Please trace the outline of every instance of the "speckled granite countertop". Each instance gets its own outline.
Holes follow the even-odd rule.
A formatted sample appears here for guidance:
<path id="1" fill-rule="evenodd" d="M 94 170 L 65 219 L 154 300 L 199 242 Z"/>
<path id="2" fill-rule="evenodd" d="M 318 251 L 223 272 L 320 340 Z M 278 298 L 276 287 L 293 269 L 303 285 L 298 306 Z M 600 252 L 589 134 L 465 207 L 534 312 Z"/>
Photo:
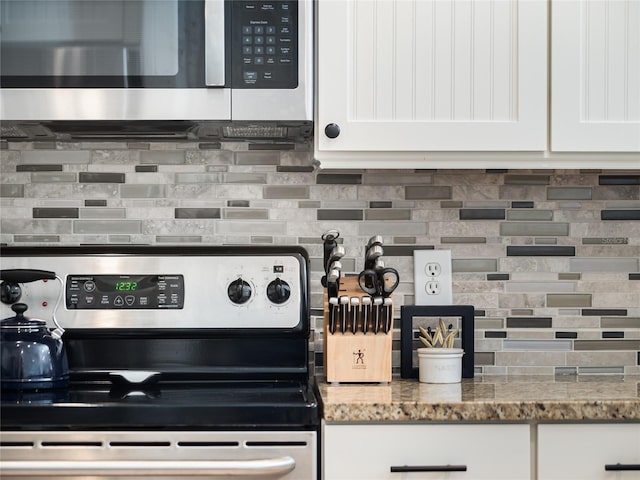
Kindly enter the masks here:
<path id="1" fill-rule="evenodd" d="M 516 421 L 627 420 L 640 421 L 640 376 L 615 377 L 603 376 L 593 377 L 571 376 L 564 377 L 542 376 L 482 376 L 471 379 L 465 379 L 459 384 L 424 384 L 415 379 L 394 378 L 390 384 L 327 384 L 324 378 L 317 379 L 323 405 L 324 420 L 328 422 L 423 421 Z"/>

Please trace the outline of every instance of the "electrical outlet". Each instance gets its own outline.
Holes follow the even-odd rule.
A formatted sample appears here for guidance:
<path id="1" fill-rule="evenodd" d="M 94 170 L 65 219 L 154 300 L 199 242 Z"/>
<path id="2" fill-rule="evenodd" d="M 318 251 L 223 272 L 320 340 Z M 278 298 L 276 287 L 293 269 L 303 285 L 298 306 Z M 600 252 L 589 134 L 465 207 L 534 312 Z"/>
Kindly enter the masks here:
<path id="1" fill-rule="evenodd" d="M 425 269 L 425 271 L 428 276 L 435 277 L 440 275 L 442 270 L 442 269 L 439 263 L 427 263 Z"/>
<path id="2" fill-rule="evenodd" d="M 441 293 L 441 289 L 440 282 L 436 281 L 429 281 L 431 282 L 427 282 L 425 289 L 427 294 L 430 295 L 438 295 Z"/>
<path id="3" fill-rule="evenodd" d="M 414 253 L 414 292 L 415 296 L 414 301 L 416 305 L 452 305 L 452 275 L 451 250 L 416 250 Z"/>

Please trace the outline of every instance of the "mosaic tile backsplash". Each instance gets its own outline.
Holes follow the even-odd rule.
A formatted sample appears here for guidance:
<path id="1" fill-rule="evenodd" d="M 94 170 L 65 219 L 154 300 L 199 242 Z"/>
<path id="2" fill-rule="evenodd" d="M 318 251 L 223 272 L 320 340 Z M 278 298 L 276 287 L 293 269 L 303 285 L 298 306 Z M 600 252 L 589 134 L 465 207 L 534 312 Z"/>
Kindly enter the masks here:
<path id="1" fill-rule="evenodd" d="M 375 233 L 384 236 L 384 263 L 401 271 L 401 283 L 395 293 L 394 372 L 400 372 L 399 306 L 413 304 L 413 250 L 448 249 L 452 251 L 454 304 L 475 305 L 475 360 L 476 374 L 640 374 L 640 170 L 627 171 L 503 170 L 367 170 L 323 171 L 315 164 L 310 144 L 115 142 L 0 142 L 1 147 L 1 242 L 5 245 L 143 244 L 301 244 L 311 256 L 312 308 L 316 371 L 322 371 L 322 232 L 332 228 L 339 229 L 346 254 L 342 261 L 344 272 L 358 272 L 363 266 L 364 243 Z"/>

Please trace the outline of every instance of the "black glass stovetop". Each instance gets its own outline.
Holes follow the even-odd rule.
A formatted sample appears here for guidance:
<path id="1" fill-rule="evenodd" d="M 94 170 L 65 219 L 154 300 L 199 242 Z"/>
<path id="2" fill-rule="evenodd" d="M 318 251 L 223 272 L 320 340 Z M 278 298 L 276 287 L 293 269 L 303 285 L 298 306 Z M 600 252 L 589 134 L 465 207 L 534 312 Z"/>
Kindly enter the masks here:
<path id="1" fill-rule="evenodd" d="M 266 429 L 303 429 L 316 428 L 319 423 L 319 409 L 314 383 L 306 381 L 258 381 L 228 380 L 230 381 L 161 382 L 142 385 L 101 382 L 71 382 L 67 389 L 31 391 L 19 391 L 3 390 L 0 408 L 0 418 L 3 430 L 30 429 L 58 430 L 115 429 L 129 430 L 142 429 L 226 429 L 243 428 Z"/>

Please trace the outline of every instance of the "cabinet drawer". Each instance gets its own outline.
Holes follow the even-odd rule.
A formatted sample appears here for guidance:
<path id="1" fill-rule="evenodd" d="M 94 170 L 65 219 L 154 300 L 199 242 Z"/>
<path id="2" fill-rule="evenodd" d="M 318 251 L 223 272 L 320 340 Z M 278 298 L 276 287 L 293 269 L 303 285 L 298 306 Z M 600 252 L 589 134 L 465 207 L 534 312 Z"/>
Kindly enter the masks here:
<path id="1" fill-rule="evenodd" d="M 540 425 L 538 431 L 538 480 L 637 480 L 640 476 L 640 424 L 585 424 L 565 425 L 556 424 L 552 425 Z"/>
<path id="2" fill-rule="evenodd" d="M 530 434 L 528 425 L 496 424 L 358 424 L 354 425 L 325 425 L 323 439 L 324 480 L 391 479 L 400 480 L 425 479 L 471 480 L 486 479 L 530 480 Z M 443 476 L 446 467 L 454 469 Z M 392 471 L 392 467 L 400 467 L 399 471 Z M 465 471 L 454 471 L 463 467 Z"/>

